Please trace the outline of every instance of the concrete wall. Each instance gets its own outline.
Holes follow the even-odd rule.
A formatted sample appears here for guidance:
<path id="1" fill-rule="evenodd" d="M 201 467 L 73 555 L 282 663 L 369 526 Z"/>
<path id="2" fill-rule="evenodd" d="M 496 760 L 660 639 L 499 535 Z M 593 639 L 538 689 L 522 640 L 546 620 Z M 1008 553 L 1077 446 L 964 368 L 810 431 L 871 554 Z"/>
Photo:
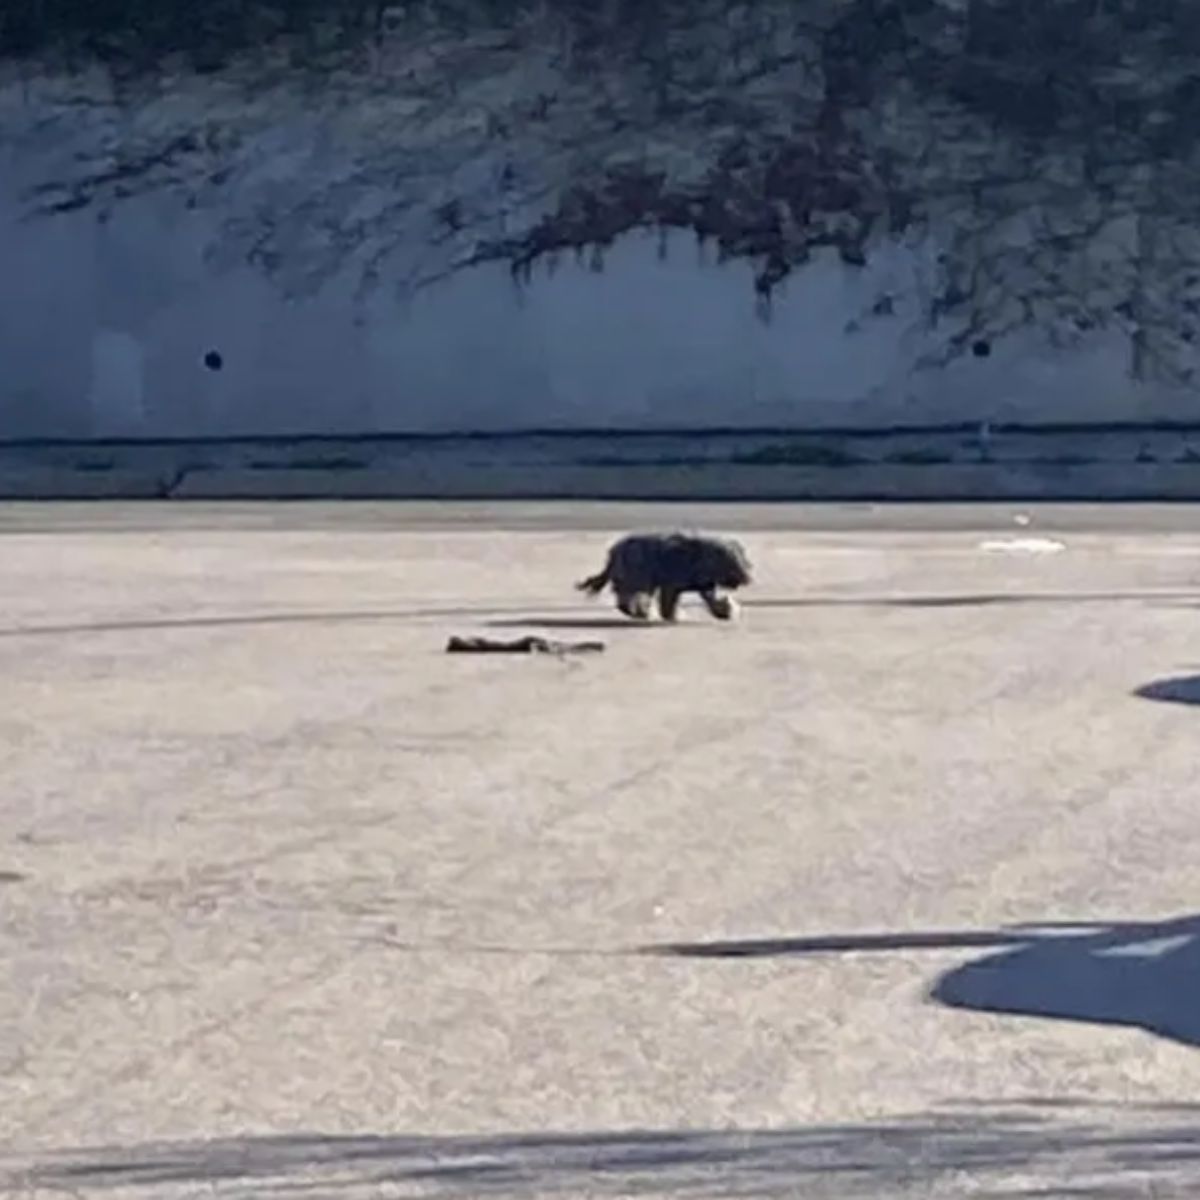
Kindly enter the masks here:
<path id="1" fill-rule="evenodd" d="M 243 55 L 204 75 L 182 67 L 123 81 L 98 64 L 68 71 L 44 58 L 0 67 L 0 437 L 778 426 L 1195 419 L 1200 250 L 1192 199 L 1200 182 L 1193 100 L 1200 58 L 1170 6 L 1131 32 L 1113 15 L 1046 0 L 1040 28 L 1014 0 L 813 3 L 802 25 L 791 2 L 737 6 L 697 0 L 686 21 L 636 43 L 586 47 L 565 22 L 532 11 L 518 29 L 449 30 L 425 10 L 398 13 L 370 45 L 300 62 L 282 46 Z"/>

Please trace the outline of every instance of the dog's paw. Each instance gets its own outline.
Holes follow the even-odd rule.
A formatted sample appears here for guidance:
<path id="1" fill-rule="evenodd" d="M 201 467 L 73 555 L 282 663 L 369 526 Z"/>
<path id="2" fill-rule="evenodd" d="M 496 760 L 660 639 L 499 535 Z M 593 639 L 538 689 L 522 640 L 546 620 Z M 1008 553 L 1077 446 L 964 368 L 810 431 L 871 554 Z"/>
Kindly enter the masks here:
<path id="1" fill-rule="evenodd" d="M 714 597 L 712 608 L 713 615 L 718 619 L 726 621 L 735 620 L 740 612 L 740 607 L 734 597 L 725 595 Z"/>

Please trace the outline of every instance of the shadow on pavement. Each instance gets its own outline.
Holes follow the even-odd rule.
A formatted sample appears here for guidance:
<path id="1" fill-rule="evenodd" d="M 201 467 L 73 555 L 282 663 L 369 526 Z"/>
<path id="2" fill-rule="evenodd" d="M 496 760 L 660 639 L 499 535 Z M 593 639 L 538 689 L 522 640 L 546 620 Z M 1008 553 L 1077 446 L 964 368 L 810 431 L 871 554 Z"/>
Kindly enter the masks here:
<path id="1" fill-rule="evenodd" d="M 645 948 L 645 953 L 693 958 L 740 958 L 791 955 L 1003 946 L 1003 950 L 944 973 L 929 991 L 932 999 L 951 1007 L 991 1013 L 1030 1016 L 1133 1027 L 1191 1046 L 1200 1046 L 1200 916 L 1193 915 L 1169 921 L 1040 926 L 993 932 L 944 932 L 671 944 Z"/>
<path id="2" fill-rule="evenodd" d="M 1017 592 L 898 596 L 867 596 L 775 598 L 746 598 L 742 603 L 749 608 L 871 607 L 934 608 L 972 607 L 994 605 L 1107 603 L 1194 599 L 1194 590 L 1159 589 L 1093 592 Z"/>
<path id="3" fill-rule="evenodd" d="M 793 955 L 847 953 L 891 952 L 918 949 L 941 949 L 1012 945 L 1020 936 L 1012 933 L 960 931 L 935 931 L 919 933 L 824 935 L 789 938 L 775 938 L 667 944 L 644 947 L 643 954 L 696 958 L 753 958 Z"/>
<path id="4" fill-rule="evenodd" d="M 484 622 L 488 627 L 497 628 L 589 629 L 635 629 L 670 628 L 669 624 L 658 619 L 656 613 L 651 619 L 643 620 L 623 616 L 609 617 L 555 617 L 535 616 L 524 618 L 495 619 Z"/>
<path id="5" fill-rule="evenodd" d="M 1080 936 L 1050 935 L 945 973 L 930 992 L 933 998 L 954 1008 L 1134 1027 L 1191 1046 L 1200 1046 L 1200 917 L 1192 916 L 1168 922 L 1117 926 Z"/>
<path id="6" fill-rule="evenodd" d="M 528 606 L 478 605 L 398 609 L 259 613 L 219 615 L 203 615 L 122 621 L 105 621 L 7 627 L 0 627 L 0 639 L 104 633 L 115 633 L 253 626 L 295 625 L 393 621 L 446 618 L 480 618 L 496 614 L 526 612 Z"/>
<path id="7" fill-rule="evenodd" d="M 1200 705 L 1200 675 L 1193 675 L 1156 680 L 1137 689 L 1134 694 L 1141 698 L 1154 701 L 1190 705 Z"/>
<path id="8" fill-rule="evenodd" d="M 559 628 L 625 628 L 656 624 L 624 618 L 573 616 L 579 605 L 562 604 L 531 613 L 528 605 L 475 605 L 364 610 L 223 614 L 0 627 L 0 639 L 232 627 L 417 620 L 421 619 L 505 617 L 509 620 L 489 620 L 489 625 Z M 1091 593 L 992 593 L 932 596 L 818 596 L 758 599 L 739 595 L 739 603 L 746 608 L 787 609 L 859 607 L 946 608 L 1001 604 L 1072 603 L 1159 600 L 1177 598 L 1183 593 L 1157 591 Z"/>
<path id="9" fill-rule="evenodd" d="M 1106 1108 L 1058 1099 L 997 1106 L 963 1105 L 908 1119 L 788 1129 L 531 1133 L 481 1137 L 289 1135 L 162 1143 L 58 1152 L 21 1163 L 6 1182 L 15 1188 L 49 1188 L 77 1195 L 108 1189 L 136 1189 L 156 1197 L 221 1188 L 221 1194 L 263 1196 L 377 1196 L 401 1187 L 405 1196 L 627 1195 L 805 1197 L 926 1197 L 947 1187 L 1002 1186 L 1004 1196 L 1127 1196 L 1149 1194 L 1193 1194 L 1200 1185 L 1200 1113 L 1193 1106 Z"/>
<path id="10" fill-rule="evenodd" d="M 868 596 L 863 595 L 782 597 L 757 598 L 738 593 L 738 604 L 747 609 L 893 608 L 932 609 L 1031 604 L 1060 604 L 1159 601 L 1194 596 L 1194 592 L 1150 590 L 1085 593 L 978 593 L 904 596 L 900 595 Z M 574 628 L 618 628 L 655 626 L 663 624 L 655 616 L 648 622 L 640 622 L 623 617 L 611 618 L 562 617 L 530 613 L 524 617 L 488 621 L 487 625 L 499 627 Z"/>

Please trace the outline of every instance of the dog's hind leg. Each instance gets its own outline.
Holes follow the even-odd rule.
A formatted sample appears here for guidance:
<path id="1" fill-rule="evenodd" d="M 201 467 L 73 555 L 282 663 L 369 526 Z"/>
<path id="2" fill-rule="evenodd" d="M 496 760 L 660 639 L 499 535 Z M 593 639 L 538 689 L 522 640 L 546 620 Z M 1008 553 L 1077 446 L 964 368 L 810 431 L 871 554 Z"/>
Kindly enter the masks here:
<path id="1" fill-rule="evenodd" d="M 650 615 L 650 597 L 643 593 L 617 593 L 616 603 L 619 610 L 626 615 L 639 620 L 647 620 Z"/>

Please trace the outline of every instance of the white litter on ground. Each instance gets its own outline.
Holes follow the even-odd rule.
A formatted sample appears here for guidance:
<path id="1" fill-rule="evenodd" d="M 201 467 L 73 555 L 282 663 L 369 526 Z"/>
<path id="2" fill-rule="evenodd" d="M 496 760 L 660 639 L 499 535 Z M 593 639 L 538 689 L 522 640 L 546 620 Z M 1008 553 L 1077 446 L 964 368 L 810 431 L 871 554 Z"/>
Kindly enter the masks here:
<path id="1" fill-rule="evenodd" d="M 1065 543 L 1050 539 L 1028 538 L 1010 538 L 1012 539 L 990 540 L 981 542 L 978 548 L 986 552 L 1037 554 L 1057 553 L 1065 549 Z"/>

